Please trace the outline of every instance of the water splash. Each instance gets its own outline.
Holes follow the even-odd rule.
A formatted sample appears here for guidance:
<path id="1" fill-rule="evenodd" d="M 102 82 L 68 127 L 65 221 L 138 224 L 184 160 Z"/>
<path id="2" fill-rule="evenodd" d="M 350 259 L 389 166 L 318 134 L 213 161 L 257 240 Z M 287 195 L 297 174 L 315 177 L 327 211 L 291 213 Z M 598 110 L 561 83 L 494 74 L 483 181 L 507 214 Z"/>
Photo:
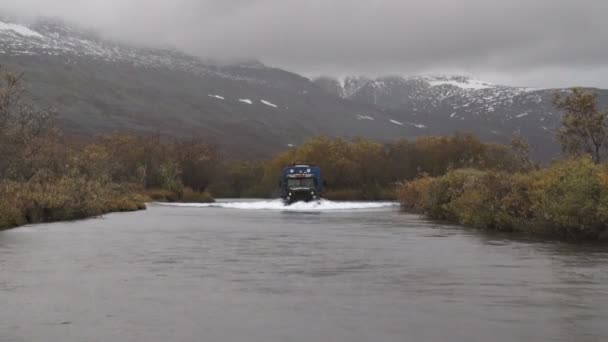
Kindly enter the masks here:
<path id="1" fill-rule="evenodd" d="M 216 203 L 207 204 L 193 203 L 159 203 L 157 204 L 169 206 L 208 208 L 236 209 L 243 210 L 265 210 L 288 211 L 310 211 L 367 210 L 389 208 L 399 206 L 394 202 L 349 202 L 322 200 L 318 202 L 299 202 L 289 205 L 285 205 L 282 200 L 261 200 L 259 201 L 220 201 Z"/>

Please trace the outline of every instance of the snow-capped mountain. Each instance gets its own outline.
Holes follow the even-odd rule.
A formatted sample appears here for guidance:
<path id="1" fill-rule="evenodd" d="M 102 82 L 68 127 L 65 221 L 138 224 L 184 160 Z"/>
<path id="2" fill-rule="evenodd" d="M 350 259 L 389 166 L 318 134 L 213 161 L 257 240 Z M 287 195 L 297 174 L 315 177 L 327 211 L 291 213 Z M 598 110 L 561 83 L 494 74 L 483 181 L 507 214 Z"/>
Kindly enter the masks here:
<path id="1" fill-rule="evenodd" d="M 341 80 L 328 78 L 315 79 L 317 86 L 329 93 L 362 104 L 372 105 L 399 121 L 416 122 L 427 127 L 434 133 L 446 134 L 455 131 L 471 131 L 486 139 L 501 141 L 507 141 L 515 134 L 520 134 L 529 139 L 535 151 L 535 155 L 544 159 L 559 152 L 559 148 L 554 140 L 555 133 L 560 121 L 560 114 L 551 103 L 554 93 L 564 89 L 538 89 L 498 85 L 464 76 L 418 76 L 414 77 L 389 76 L 377 78 L 357 77 L 347 77 Z M 599 90 L 601 105 L 608 105 L 608 91 Z"/>
<path id="2" fill-rule="evenodd" d="M 269 67 L 255 61 L 230 65 L 222 65 L 170 49 L 145 48 L 107 40 L 92 32 L 72 27 L 60 21 L 45 19 L 32 24 L 25 24 L 0 18 L 0 64 L 25 73 L 34 97 L 43 103 L 56 108 L 62 123 L 68 131 L 87 134 L 117 130 L 156 132 L 171 136 L 204 136 L 232 150 L 263 155 L 297 144 L 311 136 L 322 134 L 347 137 L 362 136 L 384 140 L 456 132 L 472 132 L 488 140 L 507 142 L 515 132 L 527 136 L 540 156 L 547 157 L 558 150 L 553 138 L 560 117 L 551 104 L 552 90 L 509 87 L 457 76 L 383 77 L 379 78 L 349 77 L 341 80 L 322 78 L 313 81 L 291 72 Z"/>

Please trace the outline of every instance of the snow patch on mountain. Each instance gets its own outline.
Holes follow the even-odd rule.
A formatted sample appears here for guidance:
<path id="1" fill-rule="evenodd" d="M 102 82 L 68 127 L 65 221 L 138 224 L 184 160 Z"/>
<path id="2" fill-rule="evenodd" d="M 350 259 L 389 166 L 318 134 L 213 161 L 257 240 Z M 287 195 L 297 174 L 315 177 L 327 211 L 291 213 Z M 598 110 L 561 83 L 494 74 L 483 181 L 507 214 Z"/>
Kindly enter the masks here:
<path id="1" fill-rule="evenodd" d="M 413 123 L 408 123 L 408 125 L 410 125 L 420 129 L 426 129 L 427 127 L 426 125 Z"/>
<path id="2" fill-rule="evenodd" d="M 429 80 L 428 83 L 433 87 L 442 86 L 447 85 L 457 87 L 462 89 L 477 90 L 484 89 L 495 88 L 496 86 L 489 83 L 478 80 L 463 78 L 461 79 L 449 79 Z"/>
<path id="3" fill-rule="evenodd" d="M 265 105 L 275 108 L 278 108 L 278 106 L 272 103 L 265 100 L 261 100 L 260 102 Z"/>
<path id="4" fill-rule="evenodd" d="M 16 24 L 8 23 L 7 23 L 0 21 L 0 31 L 11 31 L 18 34 L 22 36 L 28 37 L 39 38 L 44 38 L 44 36 L 39 33 L 24 26 Z"/>

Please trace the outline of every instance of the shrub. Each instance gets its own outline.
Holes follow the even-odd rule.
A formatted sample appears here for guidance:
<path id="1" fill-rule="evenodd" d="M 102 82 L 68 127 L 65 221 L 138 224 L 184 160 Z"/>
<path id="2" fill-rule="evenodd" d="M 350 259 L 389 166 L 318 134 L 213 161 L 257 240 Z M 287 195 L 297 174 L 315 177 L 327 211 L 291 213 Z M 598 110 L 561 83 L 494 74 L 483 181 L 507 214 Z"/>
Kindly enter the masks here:
<path id="1" fill-rule="evenodd" d="M 608 223 L 608 167 L 595 165 L 589 157 L 556 163 L 543 170 L 512 174 L 502 172 L 465 169 L 450 171 L 444 176 L 433 178 L 425 176 L 413 181 L 401 183 L 397 190 L 397 195 L 404 210 L 423 214 L 433 219 L 444 220 L 482 229 L 513 230 L 557 235 L 564 237 L 580 239 L 595 239 L 606 235 Z"/>
<path id="2" fill-rule="evenodd" d="M 147 189 L 142 191 L 142 195 L 146 196 L 149 200 L 159 202 L 177 202 L 179 199 L 179 194 L 175 192 L 170 190 L 158 189 Z"/>
<path id="3" fill-rule="evenodd" d="M 408 211 L 423 214 L 429 214 L 432 208 L 431 192 L 431 188 L 437 180 L 426 175 L 424 175 L 413 181 L 408 181 L 398 184 L 396 194 L 403 208 Z"/>
<path id="4" fill-rule="evenodd" d="M 180 200 L 181 202 L 194 203 L 212 203 L 215 201 L 214 200 L 210 193 L 206 192 L 196 192 L 189 188 L 185 188 L 181 196 Z"/>
<path id="5" fill-rule="evenodd" d="M 432 218 L 440 220 L 457 221 L 458 217 L 453 208 L 455 200 L 462 196 L 468 184 L 473 182 L 483 174 L 482 171 L 471 169 L 460 169 L 448 172 L 445 176 L 436 179 L 429 188 L 430 194 L 429 212 L 427 214 Z"/>
<path id="6" fill-rule="evenodd" d="M 0 203 L 0 230 L 8 228 L 11 228 L 22 225 L 27 223 L 27 222 L 21 210 L 12 203 L 7 200 L 3 199 Z"/>
<path id="7" fill-rule="evenodd" d="M 171 203 L 178 202 L 201 203 L 211 203 L 215 201 L 209 192 L 198 192 L 193 190 L 189 188 L 184 188 L 178 192 L 177 191 L 158 189 L 149 189 L 142 192 L 142 195 L 146 196 L 150 200 L 158 202 L 167 202 Z"/>
<path id="8" fill-rule="evenodd" d="M 601 167 L 596 165 L 590 158 L 581 158 L 583 159 L 570 160 L 557 163 L 548 168 L 541 171 L 539 175 L 533 183 L 529 192 L 533 210 L 540 227 L 554 231 L 562 235 L 574 237 L 595 237 L 603 232 L 608 222 L 604 208 L 606 188 L 602 186 Z"/>
<path id="9" fill-rule="evenodd" d="M 480 228 L 485 228 L 501 230 L 513 230 L 513 218 L 505 207 L 505 200 L 511 191 L 511 178 L 508 174 L 489 171 L 484 173 L 477 172 L 473 172 L 462 185 L 462 191 L 458 196 L 454 196 L 448 206 L 450 212 L 458 218 L 458 222 L 464 225 Z"/>
<path id="10" fill-rule="evenodd" d="M 119 186 L 105 184 L 80 178 L 64 177 L 53 182 L 49 181 L 40 182 L 36 181 L 25 183 L 1 183 L 0 188 L 0 228 L 9 228 L 25 224 L 79 219 L 117 211 L 131 211 L 145 209 L 145 198 Z"/>

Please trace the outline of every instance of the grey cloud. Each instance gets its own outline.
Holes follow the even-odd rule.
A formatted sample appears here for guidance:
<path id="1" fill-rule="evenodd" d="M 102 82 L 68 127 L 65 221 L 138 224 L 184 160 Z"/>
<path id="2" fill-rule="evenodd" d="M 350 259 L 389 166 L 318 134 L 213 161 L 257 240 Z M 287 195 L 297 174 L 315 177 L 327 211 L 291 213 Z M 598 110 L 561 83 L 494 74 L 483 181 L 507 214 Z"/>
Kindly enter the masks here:
<path id="1" fill-rule="evenodd" d="M 268 64 L 286 68 L 312 76 L 319 74 L 362 74 L 377 75 L 390 73 L 413 74 L 435 72 L 463 72 L 489 78 L 497 82 L 525 83 L 535 86 L 564 86 L 580 83 L 608 87 L 608 32 L 604 17 L 608 10 L 608 2 L 601 0 L 568 1 L 564 0 L 360 0 L 182 0 L 164 1 L 142 0 L 0 0 L 0 8 L 23 15 L 57 16 L 84 26 L 96 28 L 107 36 L 149 45 L 174 46 L 203 57 L 228 60 L 244 58 L 257 58 Z"/>

